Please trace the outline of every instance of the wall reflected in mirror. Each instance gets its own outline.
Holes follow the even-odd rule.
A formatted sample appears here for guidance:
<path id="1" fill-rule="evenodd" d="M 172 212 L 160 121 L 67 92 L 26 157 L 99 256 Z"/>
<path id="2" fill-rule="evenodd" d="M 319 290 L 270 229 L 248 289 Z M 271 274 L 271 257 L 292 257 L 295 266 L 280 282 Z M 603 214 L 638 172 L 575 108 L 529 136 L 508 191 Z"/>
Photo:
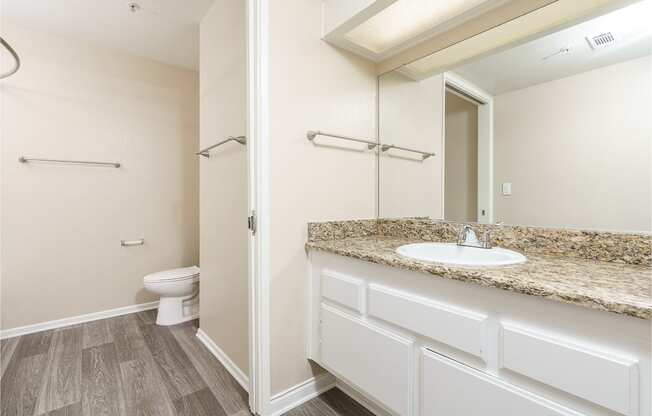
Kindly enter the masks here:
<path id="1" fill-rule="evenodd" d="M 379 77 L 379 142 L 436 154 L 423 160 L 419 154 L 392 148 L 379 152 L 379 217 L 425 217 L 459 222 L 502 223 L 517 225 L 643 232 L 651 232 L 652 52 L 652 27 L 647 19 L 652 14 L 652 0 L 644 0 L 488 55 L 477 57 L 443 69 L 432 55 Z M 427 62 L 437 62 L 437 68 L 428 68 Z"/>

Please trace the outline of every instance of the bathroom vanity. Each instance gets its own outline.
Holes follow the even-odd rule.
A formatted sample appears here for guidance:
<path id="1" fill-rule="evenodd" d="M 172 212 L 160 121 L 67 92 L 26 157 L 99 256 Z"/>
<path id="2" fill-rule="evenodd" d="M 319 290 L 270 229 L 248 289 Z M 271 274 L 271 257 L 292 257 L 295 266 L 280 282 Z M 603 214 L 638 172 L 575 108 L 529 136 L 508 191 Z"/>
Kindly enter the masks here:
<path id="1" fill-rule="evenodd" d="M 376 141 L 360 140 L 358 152 L 377 158 L 375 220 L 310 223 L 308 241 L 310 296 L 308 356 L 389 414 L 411 416 L 652 416 L 651 394 L 652 240 L 650 156 L 650 23 L 640 17 L 652 12 L 652 0 L 615 7 L 610 13 L 565 24 L 530 39 L 490 48 L 491 40 L 509 38 L 517 26 L 532 27 L 532 22 L 518 19 L 429 54 L 400 61 L 378 76 Z M 368 210 L 369 201 L 355 199 L 349 206 Z M 349 140 L 346 132 L 329 136 Z M 336 192 L 347 193 L 348 183 Z M 474 246 L 460 248 L 455 241 Z"/>
<path id="2" fill-rule="evenodd" d="M 652 302 L 650 298 L 649 241 L 646 236 L 508 227 L 495 230 L 498 244 L 527 254 L 527 262 L 510 266 L 464 268 L 414 260 L 397 254 L 395 250 L 404 244 L 425 241 L 451 241 L 458 224 L 424 220 L 379 220 L 313 224 L 309 228 L 310 329 L 308 356 L 389 414 L 430 416 L 445 415 L 625 415 L 629 416 L 650 415 L 650 366 Z M 630 265 L 613 257 L 627 255 Z M 599 260 L 583 258 L 582 253 L 593 255 Z M 576 248 L 567 251 L 566 243 Z"/>

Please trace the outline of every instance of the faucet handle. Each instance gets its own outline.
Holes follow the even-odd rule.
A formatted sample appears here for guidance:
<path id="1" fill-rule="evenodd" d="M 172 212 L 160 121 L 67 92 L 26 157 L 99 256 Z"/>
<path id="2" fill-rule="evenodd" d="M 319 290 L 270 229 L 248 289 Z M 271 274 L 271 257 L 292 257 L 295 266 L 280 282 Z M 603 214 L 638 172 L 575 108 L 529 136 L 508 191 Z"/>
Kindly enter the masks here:
<path id="1" fill-rule="evenodd" d="M 472 247 L 481 247 L 482 245 L 481 241 L 478 238 L 475 232 L 472 227 L 468 224 L 464 224 L 459 233 L 458 232 L 457 244 L 460 245 Z"/>
<path id="2" fill-rule="evenodd" d="M 484 232 L 482 238 L 481 242 L 484 248 L 489 248 L 489 249 L 493 247 L 493 244 L 491 239 L 492 231 L 493 230 L 489 229 L 488 230 Z M 503 225 L 503 221 L 498 221 L 493 224 L 493 225 L 497 227 L 499 227 Z"/>
<path id="3" fill-rule="evenodd" d="M 481 242 L 483 248 L 491 249 L 492 247 L 491 234 L 491 230 L 486 230 L 483 234 L 480 242 Z"/>
<path id="4" fill-rule="evenodd" d="M 464 244 L 466 240 L 467 234 L 471 229 L 471 228 L 468 224 L 464 224 L 458 233 L 457 240 L 457 244 L 460 245 Z"/>

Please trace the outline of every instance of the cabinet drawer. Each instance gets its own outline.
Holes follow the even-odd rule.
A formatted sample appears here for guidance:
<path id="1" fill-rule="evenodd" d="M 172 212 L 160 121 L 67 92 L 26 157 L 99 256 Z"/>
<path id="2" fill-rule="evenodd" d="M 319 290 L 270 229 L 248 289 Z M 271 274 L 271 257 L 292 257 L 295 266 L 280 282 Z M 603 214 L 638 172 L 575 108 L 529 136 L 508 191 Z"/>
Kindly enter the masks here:
<path id="1" fill-rule="evenodd" d="M 477 313 L 409 294 L 384 286 L 372 284 L 369 288 L 368 303 L 368 314 L 455 348 L 484 360 L 484 345 L 486 337 L 486 315 Z"/>
<path id="2" fill-rule="evenodd" d="M 321 289 L 321 295 L 322 297 L 354 310 L 359 313 L 362 313 L 364 309 L 364 282 L 360 279 L 327 270 L 323 270 L 320 277 Z"/>
<path id="3" fill-rule="evenodd" d="M 503 324 L 502 333 L 502 353 L 501 366 L 512 371 L 592 402 L 627 416 L 638 416 L 638 367 L 637 360 L 626 357 L 619 357 L 599 351 L 592 346 L 582 345 L 558 338 L 554 338 L 529 329 L 508 324 Z"/>
<path id="4" fill-rule="evenodd" d="M 355 385 L 399 415 L 409 415 L 411 406 L 412 364 L 412 342 L 331 308 L 326 305 L 321 306 L 321 364 L 338 376 Z"/>
<path id="5" fill-rule="evenodd" d="M 494 377 L 451 360 L 427 350 L 423 350 L 421 359 L 422 363 L 422 383 L 420 395 L 421 399 L 421 416 L 451 415 L 478 416 L 496 415 L 505 416 L 585 416 L 577 412 L 513 386 Z"/>

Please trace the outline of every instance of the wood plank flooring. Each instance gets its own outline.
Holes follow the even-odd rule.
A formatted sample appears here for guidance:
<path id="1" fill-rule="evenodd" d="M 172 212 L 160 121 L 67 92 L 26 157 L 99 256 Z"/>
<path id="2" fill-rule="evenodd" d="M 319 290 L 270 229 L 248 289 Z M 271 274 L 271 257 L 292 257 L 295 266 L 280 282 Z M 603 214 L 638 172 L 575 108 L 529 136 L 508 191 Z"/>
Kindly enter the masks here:
<path id="1" fill-rule="evenodd" d="M 198 321 L 167 327 L 155 326 L 156 311 L 147 311 L 8 339 L 0 341 L 0 416 L 203 416 L 249 416 L 247 394 L 222 365 L 195 336 Z M 288 412 L 286 416 L 374 416 L 336 388 Z"/>
<path id="2" fill-rule="evenodd" d="M 337 388 L 328 391 L 319 396 L 288 412 L 283 416 L 375 416 L 361 405 L 353 400 Z"/>

